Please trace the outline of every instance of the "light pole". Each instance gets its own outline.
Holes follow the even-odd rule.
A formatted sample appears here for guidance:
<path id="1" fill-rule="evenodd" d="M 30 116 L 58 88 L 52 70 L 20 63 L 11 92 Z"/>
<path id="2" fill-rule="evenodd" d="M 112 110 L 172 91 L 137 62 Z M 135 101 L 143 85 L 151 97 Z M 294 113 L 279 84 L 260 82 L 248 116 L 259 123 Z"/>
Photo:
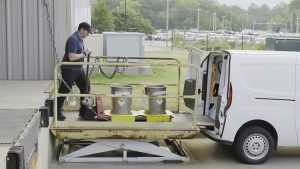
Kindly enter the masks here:
<path id="1" fill-rule="evenodd" d="M 247 14 L 243 15 L 242 20 L 242 29 L 241 27 L 242 30 L 241 31 L 244 29 L 245 25 L 246 22 L 246 28 L 247 26 L 247 18 L 248 14 L 246 13 Z"/>
<path id="2" fill-rule="evenodd" d="M 294 32 L 293 31 L 293 14 L 291 14 L 291 20 L 290 29 L 290 33 Z"/>
<path id="3" fill-rule="evenodd" d="M 212 17 L 213 27 L 213 31 L 217 30 L 216 29 L 216 13 L 215 11 L 212 15 L 213 19 Z"/>
<path id="4" fill-rule="evenodd" d="M 297 28 L 296 29 L 296 33 L 299 33 L 299 19 L 300 19 L 297 15 L 297 26 L 296 24 Z"/>
<path id="5" fill-rule="evenodd" d="M 231 7 L 230 14 L 230 31 L 232 31 L 232 9 Z"/>
<path id="6" fill-rule="evenodd" d="M 222 16 L 222 30 L 224 30 L 224 26 L 225 16 Z"/>
<path id="7" fill-rule="evenodd" d="M 128 31 L 127 18 L 127 1 L 125 0 L 125 29 L 127 33 Z"/>
<path id="8" fill-rule="evenodd" d="M 225 22 L 225 29 L 227 30 L 228 23 L 227 22 L 227 16 L 228 18 L 227 14 L 228 16 L 227 11 L 227 7 L 226 5 L 226 9 Z"/>
<path id="9" fill-rule="evenodd" d="M 217 19 L 216 16 L 216 12 L 215 10 L 214 17 L 214 30 L 215 32 L 217 27 L 216 23 Z"/>
<path id="10" fill-rule="evenodd" d="M 169 25 L 169 1 L 171 0 L 167 0 L 167 15 L 166 19 L 167 17 L 166 22 L 166 47 L 168 47 L 168 31 L 169 27 L 168 29 Z"/>
<path id="11" fill-rule="evenodd" d="M 200 13 L 200 9 L 197 9 L 198 13 L 197 27 L 198 33 L 199 31 L 199 27 Z"/>

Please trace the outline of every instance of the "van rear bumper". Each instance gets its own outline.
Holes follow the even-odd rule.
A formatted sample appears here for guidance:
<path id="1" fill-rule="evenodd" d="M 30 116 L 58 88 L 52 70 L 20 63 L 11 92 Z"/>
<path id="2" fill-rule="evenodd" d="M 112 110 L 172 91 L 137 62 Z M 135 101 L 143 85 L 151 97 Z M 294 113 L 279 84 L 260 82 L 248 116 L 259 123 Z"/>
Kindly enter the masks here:
<path id="1" fill-rule="evenodd" d="M 205 128 L 203 129 L 201 129 L 201 133 L 202 133 L 207 137 L 212 140 L 216 142 L 218 142 L 225 145 L 233 145 L 233 142 L 232 141 L 224 140 L 218 135 L 212 131 Z"/>

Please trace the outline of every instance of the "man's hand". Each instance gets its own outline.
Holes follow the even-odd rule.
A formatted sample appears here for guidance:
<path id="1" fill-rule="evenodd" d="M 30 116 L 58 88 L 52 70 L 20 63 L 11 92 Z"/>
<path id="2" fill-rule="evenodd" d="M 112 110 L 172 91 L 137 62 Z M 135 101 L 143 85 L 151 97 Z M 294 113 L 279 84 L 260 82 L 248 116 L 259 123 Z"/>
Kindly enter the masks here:
<path id="1" fill-rule="evenodd" d="M 92 50 L 89 48 L 88 48 L 85 50 L 85 54 L 86 56 L 92 53 Z"/>

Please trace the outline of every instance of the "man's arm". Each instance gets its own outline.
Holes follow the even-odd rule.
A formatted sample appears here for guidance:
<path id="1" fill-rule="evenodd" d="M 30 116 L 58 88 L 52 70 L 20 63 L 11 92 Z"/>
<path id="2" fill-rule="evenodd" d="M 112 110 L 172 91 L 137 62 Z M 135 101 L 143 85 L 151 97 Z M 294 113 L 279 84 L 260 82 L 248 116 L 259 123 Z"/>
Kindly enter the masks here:
<path id="1" fill-rule="evenodd" d="M 66 52 L 68 53 L 68 57 L 70 61 L 75 61 L 80 59 L 86 56 L 83 53 L 79 54 L 77 54 L 77 52 L 79 45 L 78 47 L 78 42 L 74 39 L 73 38 L 69 38 L 67 41 L 66 47 L 67 46 L 66 50 L 67 50 Z"/>
<path id="2" fill-rule="evenodd" d="M 73 61 L 78 60 L 85 57 L 86 56 L 82 53 L 83 54 L 68 53 L 68 57 L 70 61 Z"/>

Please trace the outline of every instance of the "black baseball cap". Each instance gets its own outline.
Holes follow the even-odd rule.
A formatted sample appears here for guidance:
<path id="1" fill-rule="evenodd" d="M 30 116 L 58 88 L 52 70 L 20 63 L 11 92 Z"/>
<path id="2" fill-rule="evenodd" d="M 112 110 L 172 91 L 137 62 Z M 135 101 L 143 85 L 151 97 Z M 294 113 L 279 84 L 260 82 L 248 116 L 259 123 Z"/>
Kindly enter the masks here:
<path id="1" fill-rule="evenodd" d="M 79 30 L 82 28 L 86 30 L 91 34 L 92 34 L 91 27 L 91 25 L 86 22 L 83 22 L 79 24 L 78 29 Z"/>

